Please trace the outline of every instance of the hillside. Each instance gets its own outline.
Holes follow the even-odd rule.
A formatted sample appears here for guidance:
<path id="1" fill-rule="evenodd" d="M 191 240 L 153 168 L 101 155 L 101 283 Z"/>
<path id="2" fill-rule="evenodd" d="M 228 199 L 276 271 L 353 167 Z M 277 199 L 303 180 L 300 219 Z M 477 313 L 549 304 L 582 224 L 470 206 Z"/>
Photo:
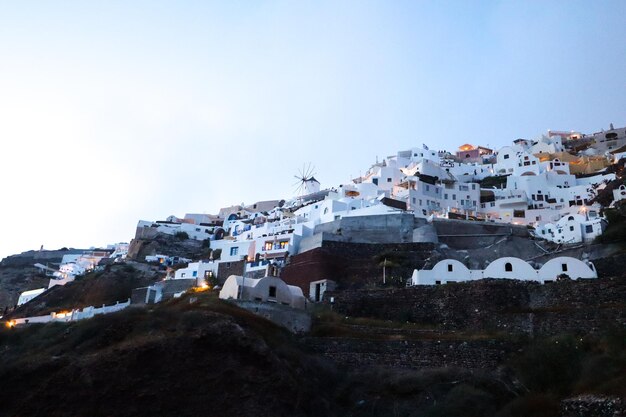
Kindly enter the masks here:
<path id="1" fill-rule="evenodd" d="M 118 313 L 69 324 L 34 325 L 0 330 L 0 404 L 0 416 L 125 416 L 150 415 L 211 416 L 339 416 L 554 417 L 596 417 L 610 414 L 559 414 L 568 403 L 583 410 L 599 401 L 602 407 L 614 410 L 620 403 L 608 403 L 602 398 L 625 398 L 626 334 L 606 323 L 593 334 L 575 338 L 567 334 L 531 338 L 513 333 L 496 336 L 470 330 L 448 333 L 435 327 L 371 318 L 344 317 L 328 311 L 317 312 L 312 334 L 297 337 L 250 313 L 217 299 L 214 293 L 194 293 L 154 307 L 134 307 Z M 344 362 L 350 356 L 360 355 L 370 361 Z M 562 401 L 575 396 L 573 404 Z"/>
<path id="2" fill-rule="evenodd" d="M 52 268 L 58 268 L 63 256 L 67 254 L 81 253 L 84 250 L 63 248 L 58 250 L 51 250 L 29 251 L 6 257 L 0 263 L 0 308 L 12 307 L 16 304 L 20 294 L 24 291 L 47 287 L 49 278 L 33 267 L 35 263 L 47 264 Z"/>
<path id="3" fill-rule="evenodd" d="M 3 353 L 0 359 L 1 402 L 0 416 L 28 415 L 33 416 L 125 416 L 148 415 L 207 416 L 249 415 L 262 416 L 312 415 L 327 414 L 324 398 L 333 391 L 326 374 L 324 362 L 295 349 L 289 335 L 272 324 L 227 304 L 212 300 L 191 304 L 189 298 L 179 302 L 151 309 L 133 308 L 123 312 L 67 325 L 32 326 L 0 332 L 0 343 Z"/>
<path id="4" fill-rule="evenodd" d="M 109 304 L 128 299 L 133 289 L 154 283 L 157 279 L 162 278 L 163 274 L 153 270 L 146 265 L 129 263 L 124 265 L 109 265 L 102 271 L 89 273 L 63 286 L 55 286 L 41 295 L 11 312 L 10 316 L 19 317 L 43 315 L 56 311 L 67 310 L 89 306 L 99 306 L 103 304 Z"/>

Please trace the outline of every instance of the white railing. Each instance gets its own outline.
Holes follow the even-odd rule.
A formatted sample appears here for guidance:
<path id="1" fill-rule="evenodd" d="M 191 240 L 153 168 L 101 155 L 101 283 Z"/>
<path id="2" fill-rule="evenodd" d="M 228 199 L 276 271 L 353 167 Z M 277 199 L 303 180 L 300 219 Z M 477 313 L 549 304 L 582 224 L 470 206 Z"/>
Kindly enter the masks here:
<path id="1" fill-rule="evenodd" d="M 13 319 L 6 322 L 7 326 L 12 327 L 17 325 L 38 323 L 59 322 L 68 322 L 91 318 L 96 315 L 113 313 L 127 308 L 130 304 L 130 298 L 127 301 L 114 304 L 109 306 L 103 305 L 100 307 L 89 306 L 82 309 L 74 309 L 70 311 L 53 312 L 48 315 L 40 316 L 35 316 Z"/>

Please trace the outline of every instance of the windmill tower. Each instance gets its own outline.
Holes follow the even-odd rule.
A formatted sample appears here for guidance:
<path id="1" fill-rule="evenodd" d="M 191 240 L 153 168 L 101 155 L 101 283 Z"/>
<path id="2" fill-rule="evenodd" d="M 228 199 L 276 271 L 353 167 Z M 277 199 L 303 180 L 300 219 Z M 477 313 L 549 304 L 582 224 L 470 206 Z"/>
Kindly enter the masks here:
<path id="1" fill-rule="evenodd" d="M 298 181 L 294 185 L 296 188 L 295 192 L 298 197 L 300 197 L 314 193 L 319 192 L 320 190 L 320 183 L 314 177 L 315 173 L 313 168 L 309 162 L 308 168 L 304 164 L 302 170 L 299 171 L 299 175 L 294 176 Z"/>

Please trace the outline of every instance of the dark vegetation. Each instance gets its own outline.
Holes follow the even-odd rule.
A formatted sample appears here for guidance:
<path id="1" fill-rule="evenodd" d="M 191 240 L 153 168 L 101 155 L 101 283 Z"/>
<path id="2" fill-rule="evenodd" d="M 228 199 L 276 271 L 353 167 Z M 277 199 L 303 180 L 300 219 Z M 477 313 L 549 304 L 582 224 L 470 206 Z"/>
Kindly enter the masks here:
<path id="1" fill-rule="evenodd" d="M 505 186 L 506 186 L 507 179 L 508 175 L 504 175 L 500 176 L 489 176 L 484 178 L 483 180 L 479 181 L 481 189 L 482 188 L 501 188 Z"/>
<path id="2" fill-rule="evenodd" d="M 59 324 L 37 325 L 0 331 L 0 405 L 0 416 L 135 416 L 139 415 L 192 416 L 278 416 L 329 415 L 338 374 L 330 364 L 301 350 L 292 336 L 269 322 L 205 294 L 195 294 L 151 309 L 131 308 L 122 312 L 66 325 Z"/>
<path id="3" fill-rule="evenodd" d="M 626 243 L 626 204 L 619 204 L 614 208 L 604 210 L 604 214 L 608 222 L 608 225 L 604 233 L 596 238 L 596 243 Z"/>
<path id="4" fill-rule="evenodd" d="M 216 298 L 215 293 L 195 293 L 155 307 L 141 308 L 132 307 L 122 312 L 70 324 L 34 325 L 0 331 L 0 416 L 24 415 L 35 416 L 95 416 L 168 415 L 191 416 L 353 416 L 539 417 L 557 416 L 561 400 L 581 393 L 626 397 L 626 332 L 619 328 L 607 328 L 604 332 L 583 337 L 564 335 L 547 338 L 527 339 L 523 347 L 496 370 L 430 369 L 341 368 L 309 351 L 305 342 L 271 323 Z M 412 325 L 372 319 L 342 318 L 333 313 L 322 313 L 316 325 L 341 323 L 369 327 L 403 327 L 410 329 Z"/>

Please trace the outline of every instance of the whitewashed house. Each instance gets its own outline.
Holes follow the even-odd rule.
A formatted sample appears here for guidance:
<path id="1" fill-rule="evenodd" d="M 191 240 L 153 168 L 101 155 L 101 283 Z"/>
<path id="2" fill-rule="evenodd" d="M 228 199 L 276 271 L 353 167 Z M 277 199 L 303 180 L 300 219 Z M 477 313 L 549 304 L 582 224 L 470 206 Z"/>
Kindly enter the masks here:
<path id="1" fill-rule="evenodd" d="M 557 243 L 569 244 L 594 241 L 592 240 L 603 233 L 604 225 L 604 219 L 597 216 L 590 216 L 588 212 L 586 215 L 578 214 L 569 214 L 564 216 L 554 224 L 548 223 L 537 226 L 535 230 L 535 236 Z"/>
<path id="2" fill-rule="evenodd" d="M 448 259 L 440 261 L 430 270 L 423 269 L 419 270 L 415 269 L 410 280 L 411 285 L 435 285 L 456 282 L 464 282 L 488 278 L 501 279 L 513 279 L 517 280 L 547 282 L 554 281 L 561 276 L 566 275 L 572 279 L 578 279 L 597 278 L 597 273 L 592 263 L 586 263 L 571 257 L 561 257 L 553 258 L 537 270 L 525 261 L 515 257 L 503 257 L 493 261 L 483 270 L 471 270 L 458 260 Z"/>
<path id="3" fill-rule="evenodd" d="M 626 185 L 620 185 L 620 186 L 613 190 L 613 198 L 615 202 L 620 201 L 626 199 Z"/>
<path id="4" fill-rule="evenodd" d="M 218 262 L 206 262 L 200 261 L 198 262 L 189 263 L 186 268 L 182 268 L 175 271 L 174 279 L 196 279 L 196 286 L 201 286 L 206 283 L 208 283 L 210 279 L 217 276 Z"/>
<path id="5" fill-rule="evenodd" d="M 231 275 L 226 281 L 220 291 L 219 299 L 228 299 L 254 301 L 280 304 L 289 306 L 293 308 L 304 309 L 306 306 L 306 300 L 301 289 L 299 287 L 287 285 L 284 281 L 277 277 L 271 276 L 266 276 L 260 279 L 246 278 L 241 276 Z"/>

